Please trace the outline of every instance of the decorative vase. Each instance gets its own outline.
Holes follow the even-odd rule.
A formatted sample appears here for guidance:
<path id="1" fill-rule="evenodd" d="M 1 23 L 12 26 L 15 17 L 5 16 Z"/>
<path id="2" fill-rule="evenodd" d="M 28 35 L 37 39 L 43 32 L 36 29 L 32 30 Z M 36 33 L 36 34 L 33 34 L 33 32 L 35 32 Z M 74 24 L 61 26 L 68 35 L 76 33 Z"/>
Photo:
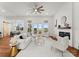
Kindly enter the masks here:
<path id="1" fill-rule="evenodd" d="M 18 51 L 16 46 L 12 46 L 10 53 L 11 58 L 12 57 L 15 57 L 17 55 Z"/>

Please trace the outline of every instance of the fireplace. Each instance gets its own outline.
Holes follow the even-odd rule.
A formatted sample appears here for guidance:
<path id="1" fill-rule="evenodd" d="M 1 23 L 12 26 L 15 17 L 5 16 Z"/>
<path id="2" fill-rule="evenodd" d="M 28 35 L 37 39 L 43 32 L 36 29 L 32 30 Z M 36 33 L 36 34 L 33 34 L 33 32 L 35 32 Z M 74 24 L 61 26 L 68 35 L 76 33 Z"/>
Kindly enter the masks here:
<path id="1" fill-rule="evenodd" d="M 70 41 L 70 32 L 61 32 L 60 30 L 59 35 L 61 37 L 63 37 L 68 36 L 68 37 Z"/>

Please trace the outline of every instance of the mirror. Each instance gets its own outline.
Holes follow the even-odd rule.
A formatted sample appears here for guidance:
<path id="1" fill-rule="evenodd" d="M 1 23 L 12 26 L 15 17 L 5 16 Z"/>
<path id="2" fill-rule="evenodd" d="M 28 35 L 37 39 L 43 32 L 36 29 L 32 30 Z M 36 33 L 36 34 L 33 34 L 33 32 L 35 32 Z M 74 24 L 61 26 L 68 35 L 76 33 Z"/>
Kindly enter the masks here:
<path id="1" fill-rule="evenodd" d="M 66 26 L 67 22 L 66 24 L 67 20 L 67 17 L 66 16 L 62 16 L 61 19 L 61 24 L 64 26 Z"/>

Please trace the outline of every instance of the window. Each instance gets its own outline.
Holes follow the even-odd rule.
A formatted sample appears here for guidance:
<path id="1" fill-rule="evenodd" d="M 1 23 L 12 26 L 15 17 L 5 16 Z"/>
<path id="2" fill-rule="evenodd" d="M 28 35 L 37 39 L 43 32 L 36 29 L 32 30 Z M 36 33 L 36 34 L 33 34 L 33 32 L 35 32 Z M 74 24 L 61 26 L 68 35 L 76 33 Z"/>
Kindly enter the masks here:
<path id="1" fill-rule="evenodd" d="M 38 24 L 38 28 L 41 29 L 43 28 L 43 24 Z"/>
<path id="2" fill-rule="evenodd" d="M 32 24 L 32 28 L 38 28 L 38 24 Z"/>
<path id="3" fill-rule="evenodd" d="M 38 33 L 41 34 L 42 33 L 43 25 L 44 24 L 38 24 Z"/>
<path id="4" fill-rule="evenodd" d="M 23 30 L 24 26 L 24 21 L 22 20 L 17 20 L 16 23 L 16 30 Z"/>
<path id="5" fill-rule="evenodd" d="M 44 32 L 48 32 L 48 23 L 45 23 L 43 24 Z"/>
<path id="6" fill-rule="evenodd" d="M 48 23 L 44 23 L 43 26 L 43 28 L 48 28 Z"/>
<path id="7" fill-rule="evenodd" d="M 43 32 L 41 31 L 48 32 L 48 23 L 40 23 L 38 24 L 32 24 L 32 26 L 34 34 L 36 34 L 38 32 L 40 34 Z"/>

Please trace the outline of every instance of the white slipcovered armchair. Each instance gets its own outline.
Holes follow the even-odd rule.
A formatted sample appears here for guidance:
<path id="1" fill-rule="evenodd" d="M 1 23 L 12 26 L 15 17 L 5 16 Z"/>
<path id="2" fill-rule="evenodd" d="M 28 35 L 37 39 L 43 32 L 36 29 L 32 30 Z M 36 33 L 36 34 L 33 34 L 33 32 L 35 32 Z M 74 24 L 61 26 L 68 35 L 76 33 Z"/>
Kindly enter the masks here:
<path id="1" fill-rule="evenodd" d="M 53 48 L 54 48 L 60 51 L 61 53 L 62 51 L 62 57 L 63 55 L 63 54 L 67 49 L 69 45 L 69 40 L 67 36 L 63 37 L 59 37 L 58 35 L 57 39 L 59 39 L 54 43 Z"/>

